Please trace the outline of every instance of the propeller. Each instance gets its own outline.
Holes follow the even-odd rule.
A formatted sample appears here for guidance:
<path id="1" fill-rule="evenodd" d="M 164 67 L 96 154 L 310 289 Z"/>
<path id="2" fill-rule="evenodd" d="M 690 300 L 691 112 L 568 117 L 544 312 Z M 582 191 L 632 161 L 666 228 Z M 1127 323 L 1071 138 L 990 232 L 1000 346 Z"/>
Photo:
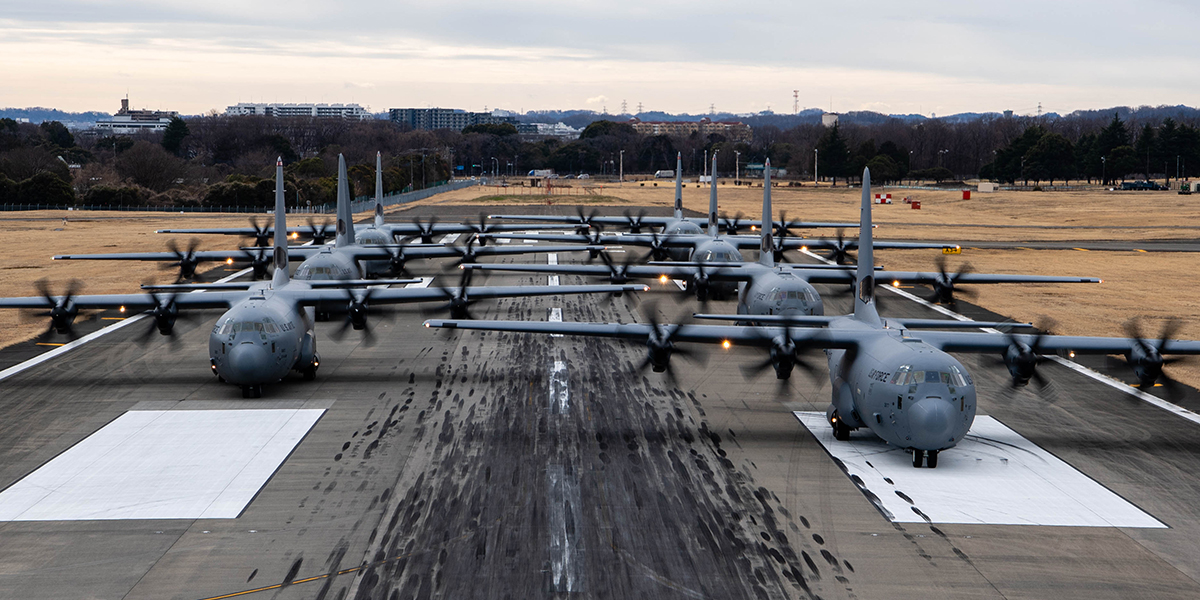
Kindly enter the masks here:
<path id="1" fill-rule="evenodd" d="M 50 324 L 44 335 L 54 332 L 68 335 L 74 338 L 73 322 L 78 315 L 78 309 L 72 300 L 78 293 L 82 286 L 80 280 L 71 280 L 62 296 L 57 298 L 51 294 L 48 280 L 42 279 L 34 283 L 40 295 L 49 303 L 49 310 L 33 313 L 32 317 L 50 317 Z"/>
<path id="2" fill-rule="evenodd" d="M 938 255 L 937 262 L 938 276 L 932 284 L 934 294 L 928 299 L 932 302 L 951 305 L 955 304 L 956 281 L 963 275 L 974 271 L 969 263 L 962 263 L 953 274 L 948 274 L 946 270 L 946 260 L 944 255 Z M 978 293 L 968 289 L 956 290 L 959 295 L 973 297 Z"/>
<path id="3" fill-rule="evenodd" d="M 180 312 L 175 301 L 179 292 L 173 292 L 163 295 L 159 294 L 152 290 L 148 290 L 147 294 L 153 299 L 155 307 L 150 311 L 151 320 L 149 326 L 137 340 L 139 344 L 145 345 L 152 335 L 156 332 L 164 336 L 168 336 L 173 346 L 177 344 L 177 339 L 174 335 L 174 327 L 181 318 L 186 318 Z"/>
<path id="4" fill-rule="evenodd" d="M 671 235 L 661 235 L 652 231 L 651 235 L 650 254 L 653 259 L 659 261 L 666 260 L 670 258 L 669 248 L 665 244 L 669 239 Z"/>
<path id="5" fill-rule="evenodd" d="M 774 370 L 781 389 L 787 387 L 787 381 L 790 377 L 795 367 L 799 367 L 804 371 L 815 381 L 820 382 L 814 367 L 802 355 L 810 348 L 805 343 L 797 344 L 792 336 L 793 328 L 789 325 L 784 329 L 783 333 L 771 335 L 777 329 L 754 328 L 755 335 L 762 339 L 769 339 L 771 343 L 768 356 L 764 360 L 741 367 L 744 378 L 749 379 L 756 377 L 770 367 Z"/>
<path id="6" fill-rule="evenodd" d="M 622 213 L 626 219 L 630 233 L 636 234 L 640 234 L 643 226 L 643 219 L 646 213 L 644 209 L 639 211 L 635 217 L 631 215 L 630 211 L 627 209 Z"/>
<path id="7" fill-rule="evenodd" d="M 339 341 L 343 339 L 348 329 L 352 329 L 363 332 L 365 345 L 372 345 L 375 340 L 374 335 L 369 326 L 368 316 L 378 312 L 370 307 L 369 298 L 375 289 L 369 287 L 365 288 L 344 288 L 347 298 L 347 302 L 345 310 L 345 318 L 341 326 L 330 334 L 332 338 Z"/>
<path id="8" fill-rule="evenodd" d="M 474 238 L 478 238 L 480 242 L 480 244 L 486 246 L 487 242 L 487 238 L 480 238 L 478 237 L 482 234 L 488 233 L 490 228 L 487 222 L 487 217 L 486 213 L 480 213 L 479 218 L 477 223 L 473 223 L 469 221 L 465 223 L 474 233 Z"/>
<path id="9" fill-rule="evenodd" d="M 744 217 L 744 213 L 739 212 L 731 219 L 724 214 L 721 215 L 721 221 L 727 235 L 737 235 L 740 228 L 740 222 Z"/>
<path id="10" fill-rule="evenodd" d="M 250 217 L 249 222 L 254 231 L 251 237 L 255 239 L 255 246 L 265 247 L 271 245 L 271 235 L 269 221 L 261 225 L 258 217 Z"/>
<path id="11" fill-rule="evenodd" d="M 774 249 L 773 250 L 773 258 L 774 262 L 779 263 L 786 262 L 786 258 L 784 245 L 784 241 L 790 234 L 789 223 L 786 219 L 786 213 L 781 211 L 781 223 L 779 227 L 775 227 L 775 235 L 773 238 Z"/>
<path id="12" fill-rule="evenodd" d="M 639 259 L 631 252 L 627 253 L 626 258 L 619 264 L 615 263 L 609 253 L 605 252 L 600 252 L 600 258 L 609 270 L 609 276 L 610 282 L 614 285 L 622 285 L 628 283 L 629 279 L 627 273 L 629 267 L 639 262 Z M 612 293 L 615 296 L 620 296 L 624 293 L 620 291 Z"/>
<path id="13" fill-rule="evenodd" d="M 849 253 L 851 250 L 850 243 L 845 240 L 844 229 L 838 228 L 835 247 L 830 250 L 830 258 L 840 265 L 845 264 L 851 257 Z"/>
<path id="14" fill-rule="evenodd" d="M 1008 369 L 1012 378 L 1012 388 L 1021 387 L 1027 385 L 1031 379 L 1037 382 L 1040 388 L 1045 388 L 1048 382 L 1037 370 L 1037 366 L 1048 359 L 1039 353 L 1040 345 L 1045 337 L 1055 324 L 1053 320 L 1044 317 L 1037 322 L 1037 331 L 1033 336 L 1032 343 L 1026 344 L 1010 331 L 1004 332 L 1009 343 L 1002 356 L 1002 361 Z"/>
<path id="15" fill-rule="evenodd" d="M 1125 332 L 1135 343 L 1125 355 L 1126 363 L 1133 371 L 1139 382 L 1139 389 L 1145 390 L 1153 387 L 1156 383 L 1161 381 L 1171 399 L 1177 399 L 1183 395 L 1183 385 L 1164 372 L 1163 367 L 1168 365 L 1187 361 L 1185 357 L 1164 358 L 1162 354 L 1170 341 L 1174 339 L 1181 325 L 1179 319 L 1172 319 L 1166 322 L 1157 341 L 1149 340 L 1144 336 L 1138 319 L 1132 319 L 1125 324 Z"/>
<path id="16" fill-rule="evenodd" d="M 437 217 L 432 215 L 427 222 L 422 222 L 420 218 L 414 218 L 412 222 L 418 229 L 421 243 L 428 244 L 433 243 L 433 237 L 434 233 L 433 228 L 437 221 Z"/>
<path id="17" fill-rule="evenodd" d="M 703 262 L 697 263 L 697 271 L 692 277 L 687 289 L 680 292 L 683 296 L 694 295 L 697 301 L 703 304 L 708 302 L 712 288 L 709 267 Z"/>
<path id="18" fill-rule="evenodd" d="M 186 251 L 181 251 L 178 247 L 174 239 L 168 240 L 166 245 L 169 251 L 179 259 L 175 262 L 163 264 L 160 268 L 164 269 L 168 269 L 172 267 L 179 267 L 180 271 L 178 281 L 194 278 L 197 266 L 199 261 L 196 257 L 196 252 L 200 244 L 200 240 L 196 238 L 192 238 L 189 242 Z"/>
<path id="19" fill-rule="evenodd" d="M 644 361 L 639 365 L 638 370 L 643 371 L 650 366 L 655 373 L 665 373 L 672 384 L 677 386 L 677 381 L 671 367 L 670 360 L 673 355 L 679 355 L 692 362 L 703 365 L 707 363 L 707 356 L 701 352 L 688 348 L 677 348 L 673 340 L 687 329 L 687 325 L 660 324 L 657 319 L 657 306 L 649 305 L 646 317 L 651 330 L 647 340 L 647 355 Z"/>
<path id="20" fill-rule="evenodd" d="M 475 263 L 477 260 L 477 254 L 474 247 L 474 244 L 478 238 L 472 235 L 467 241 L 465 247 L 447 246 L 459 255 L 456 265 L 460 265 L 466 263 Z"/>
<path id="21" fill-rule="evenodd" d="M 799 227 L 803 223 L 800 221 L 788 220 L 786 216 L 787 215 L 786 211 L 780 211 L 780 222 L 778 227 L 776 227 L 776 233 L 781 236 L 790 235 L 790 229 Z"/>
<path id="22" fill-rule="evenodd" d="M 252 277 L 255 280 L 266 278 L 269 273 L 269 268 L 272 263 L 272 255 L 267 252 L 267 248 L 260 247 L 255 250 L 242 249 L 241 252 L 246 256 L 246 260 L 253 270 Z"/>
<path id="23" fill-rule="evenodd" d="M 329 230 L 328 226 L 329 222 L 327 221 L 317 224 L 314 219 L 309 218 L 307 223 L 312 241 L 314 245 L 324 245 L 327 240 Z"/>
<path id="24" fill-rule="evenodd" d="M 438 312 L 448 310 L 452 319 L 474 319 L 469 307 L 476 302 L 468 297 L 467 290 L 474 270 L 467 269 L 463 271 L 457 288 L 448 288 L 439 286 L 437 289 L 442 293 L 447 302 L 443 305 L 432 310 Z"/>
<path id="25" fill-rule="evenodd" d="M 404 254 L 404 250 L 401 246 L 400 248 L 390 248 L 387 250 L 389 255 L 389 272 L 393 275 L 404 277 L 410 276 L 406 266 L 406 258 Z"/>
<path id="26" fill-rule="evenodd" d="M 594 209 L 589 213 L 585 215 L 581 206 L 576 206 L 576 214 L 578 215 L 579 221 L 575 228 L 576 232 L 581 234 L 594 227 L 592 221 L 598 214 L 598 209 Z"/>

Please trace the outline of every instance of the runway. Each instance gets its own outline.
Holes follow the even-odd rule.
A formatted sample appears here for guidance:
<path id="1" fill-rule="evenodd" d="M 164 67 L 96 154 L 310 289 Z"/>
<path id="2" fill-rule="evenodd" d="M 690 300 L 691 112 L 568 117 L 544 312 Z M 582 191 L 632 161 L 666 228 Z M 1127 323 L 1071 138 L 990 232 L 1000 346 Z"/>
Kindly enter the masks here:
<path id="1" fill-rule="evenodd" d="M 0 523 L 0 597 L 170 599 L 249 598 L 837 598 L 1195 598 L 1200 592 L 1200 426 L 1054 363 L 1042 367 L 1053 388 L 1009 390 L 1006 373 L 982 357 L 958 355 L 977 382 L 980 411 L 1167 527 L 1161 528 L 890 522 L 791 411 L 824 411 L 830 389 L 822 366 L 814 382 L 798 370 L 782 399 L 773 376 L 745 382 L 738 365 L 762 358 L 753 349 L 713 350 L 705 365 L 674 359 L 678 389 L 660 374 L 634 372 L 645 351 L 636 344 L 585 338 L 459 333 L 423 328 L 421 309 L 413 305 L 376 324 L 374 347 L 351 335 L 336 343 L 327 335 L 338 323 L 317 324 L 322 365 L 314 383 L 295 377 L 265 389 L 263 400 L 241 400 L 238 388 L 219 384 L 208 370 L 207 337 L 218 310 L 179 325 L 176 349 L 158 336 L 139 346 L 137 326 L 118 331 L 0 383 L 0 486 L 6 489 L 131 411 L 324 410 L 236 518 L 9 521 Z M 678 288 L 652 283 L 653 291 L 636 296 L 536 298 L 477 303 L 477 318 L 548 319 L 556 307 L 565 321 L 639 321 L 652 305 L 668 320 L 696 311 L 695 300 L 678 302 Z M 941 315 L 900 297 L 887 297 L 884 314 L 927 318 Z M 477 273 L 472 284 L 546 284 L 547 277 Z M 473 207 L 437 206 L 442 222 L 477 214 Z M 410 266 L 418 274 L 434 274 L 450 261 Z M 733 301 L 712 301 L 707 312 L 734 312 Z M 826 300 L 829 314 L 846 311 L 846 300 Z M 980 319 L 990 312 L 963 304 L 959 311 Z M 547 262 L 546 253 L 501 260 Z M 456 285 L 457 270 L 432 284 Z M 1183 406 L 1197 411 L 1194 394 Z M 584 280 L 561 276 L 563 286 Z"/>

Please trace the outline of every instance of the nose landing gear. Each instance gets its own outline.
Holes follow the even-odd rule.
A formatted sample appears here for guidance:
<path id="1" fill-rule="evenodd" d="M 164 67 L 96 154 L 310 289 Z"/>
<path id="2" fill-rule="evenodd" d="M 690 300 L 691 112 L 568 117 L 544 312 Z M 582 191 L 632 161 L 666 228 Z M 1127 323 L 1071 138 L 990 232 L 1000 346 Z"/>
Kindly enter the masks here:
<path id="1" fill-rule="evenodd" d="M 921 468 L 923 464 L 929 468 L 937 468 L 938 456 L 939 451 L 935 450 L 926 451 L 913 449 L 912 451 L 914 468 Z"/>
<path id="2" fill-rule="evenodd" d="M 244 385 L 242 389 L 243 398 L 261 398 L 262 394 L 262 385 Z"/>

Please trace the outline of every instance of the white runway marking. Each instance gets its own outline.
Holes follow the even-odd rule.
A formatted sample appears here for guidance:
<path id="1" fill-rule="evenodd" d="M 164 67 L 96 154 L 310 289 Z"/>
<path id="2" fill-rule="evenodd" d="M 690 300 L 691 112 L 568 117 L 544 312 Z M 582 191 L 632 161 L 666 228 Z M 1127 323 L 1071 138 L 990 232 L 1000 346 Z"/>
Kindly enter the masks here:
<path id="1" fill-rule="evenodd" d="M 559 286 L 559 275 L 549 275 L 548 278 L 548 286 Z"/>
<path id="2" fill-rule="evenodd" d="M 1046 356 L 1050 360 L 1099 382 L 1136 397 L 1141 400 L 1195 423 L 1200 425 L 1200 414 L 1191 411 L 1138 389 L 1070 360 L 1056 356 Z M 943 307 L 929 302 L 913 294 L 889 285 L 881 285 L 880 287 L 956 320 L 967 321 L 972 319 Z M 827 264 L 834 263 L 804 249 L 802 252 Z M 1000 333 L 997 329 L 989 328 L 981 328 L 981 330 L 990 333 Z"/>
<path id="3" fill-rule="evenodd" d="M 886 443 L 868 431 L 853 432 L 850 442 L 836 441 L 823 412 L 797 412 L 793 414 L 809 429 L 831 455 L 840 460 L 865 494 L 889 519 L 896 522 L 1103 527 L 1166 528 L 1161 522 L 989 416 L 977 416 L 968 436 L 952 450 L 940 454 L 937 469 L 912 468 L 911 454 Z"/>
<path id="4" fill-rule="evenodd" d="M 569 394 L 568 387 L 569 375 L 567 369 L 567 365 L 565 361 L 556 360 L 553 364 L 549 377 L 549 406 L 551 410 L 557 414 L 567 414 L 569 407 Z"/>
<path id="5" fill-rule="evenodd" d="M 550 537 L 551 589 L 556 592 L 574 592 L 582 590 L 582 569 L 579 555 L 581 551 L 576 542 L 577 528 L 582 521 L 580 489 L 572 468 L 558 465 L 552 465 L 547 468 L 548 521 Z"/>
<path id="6" fill-rule="evenodd" d="M 522 241 L 527 244 L 533 244 L 538 243 L 539 240 L 525 239 Z"/>
<path id="7" fill-rule="evenodd" d="M 686 282 L 682 280 L 674 279 L 671 281 L 681 290 L 685 290 L 687 289 Z"/>
<path id="8" fill-rule="evenodd" d="M 505 238 L 501 238 L 496 240 L 498 243 L 507 244 L 511 243 L 512 241 L 511 239 Z"/>
<path id="9" fill-rule="evenodd" d="M 322 415 L 324 409 L 268 410 L 244 410 L 129 411 L 0 493 L 0 521 L 45 521 L 84 520 L 236 518 Z"/>
<path id="10" fill-rule="evenodd" d="M 408 284 L 404 287 L 409 288 L 427 288 L 431 283 L 434 279 L 434 277 L 423 276 L 419 278 L 421 281 L 417 283 Z"/>
<path id="11" fill-rule="evenodd" d="M 547 259 L 547 264 L 551 265 L 555 265 L 559 264 L 558 262 L 558 258 L 556 253 L 549 253 Z"/>
<path id="12" fill-rule="evenodd" d="M 453 233 L 445 236 L 441 239 L 440 243 L 445 244 L 451 244 L 457 241 L 461 237 L 461 233 Z"/>
<path id="13" fill-rule="evenodd" d="M 550 312 L 548 320 L 552 322 L 562 322 L 562 309 L 559 307 L 550 308 Z M 556 253 L 550 253 L 548 256 L 548 264 L 553 265 L 558 265 L 558 258 Z M 553 286 L 559 285 L 559 277 L 555 275 L 548 277 L 548 285 Z M 562 334 L 551 334 L 551 337 L 563 337 Z"/>

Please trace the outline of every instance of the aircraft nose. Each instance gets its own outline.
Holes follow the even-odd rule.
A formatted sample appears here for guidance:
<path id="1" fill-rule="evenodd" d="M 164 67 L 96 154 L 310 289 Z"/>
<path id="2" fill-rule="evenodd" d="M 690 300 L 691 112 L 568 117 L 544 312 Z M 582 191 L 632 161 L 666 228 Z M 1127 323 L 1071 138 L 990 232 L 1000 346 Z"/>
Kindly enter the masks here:
<path id="1" fill-rule="evenodd" d="M 269 368 L 270 363 L 268 354 L 263 347 L 255 343 L 245 342 L 234 346 L 230 351 L 226 361 L 225 372 L 221 374 L 229 383 L 243 385 L 250 385 L 263 383 Z"/>
<path id="2" fill-rule="evenodd" d="M 950 444 L 955 432 L 954 427 L 956 412 L 955 407 L 941 397 L 927 397 L 916 402 L 909 411 L 910 427 L 913 446 L 923 450 L 939 450 L 945 448 Z"/>

